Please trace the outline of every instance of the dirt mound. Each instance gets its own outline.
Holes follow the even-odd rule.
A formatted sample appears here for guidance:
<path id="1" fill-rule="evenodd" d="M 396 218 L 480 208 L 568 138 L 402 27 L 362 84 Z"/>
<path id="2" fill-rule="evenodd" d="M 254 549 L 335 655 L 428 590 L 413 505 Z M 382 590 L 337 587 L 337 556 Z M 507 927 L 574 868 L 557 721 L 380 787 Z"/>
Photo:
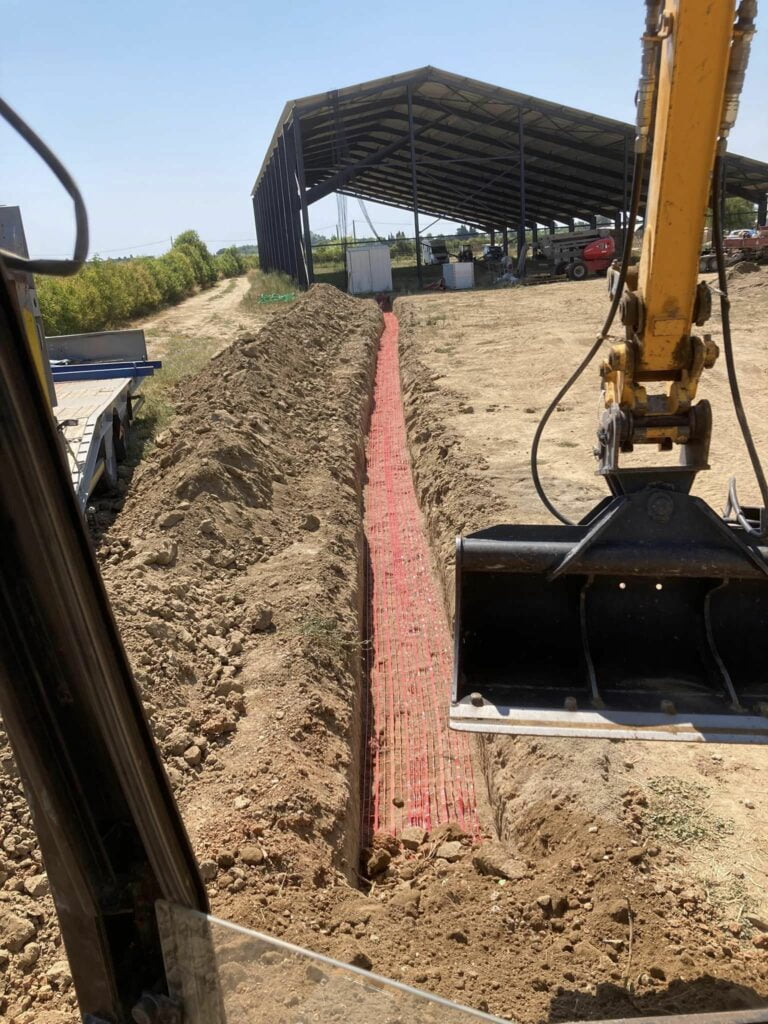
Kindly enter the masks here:
<path id="1" fill-rule="evenodd" d="M 768 268 L 764 267 L 753 261 L 741 261 L 729 269 L 727 273 L 729 284 L 729 291 L 739 294 L 745 290 L 764 287 L 768 281 Z"/>
<path id="2" fill-rule="evenodd" d="M 737 276 L 757 273 L 761 273 L 761 269 L 756 262 L 749 260 L 741 260 L 733 265 L 727 272 L 727 277 L 730 279 Z"/>
<path id="3" fill-rule="evenodd" d="M 226 347 L 200 374 L 182 381 L 174 400 L 178 414 L 134 476 L 121 514 L 99 512 L 98 553 L 105 581 L 150 721 L 219 913 L 242 890 L 276 874 L 281 887 L 345 882 L 357 869 L 359 737 L 353 724 L 359 712 L 359 620 L 360 482 L 374 355 L 382 317 L 374 303 L 354 300 L 328 286 L 316 286 L 260 332 Z M 2 797 L 0 871 L 0 964 L 3 970 L 0 1010 L 19 1022 L 39 1020 L 46 1004 L 74 1020 L 74 996 L 31 820 L 6 742 L 0 743 Z"/>

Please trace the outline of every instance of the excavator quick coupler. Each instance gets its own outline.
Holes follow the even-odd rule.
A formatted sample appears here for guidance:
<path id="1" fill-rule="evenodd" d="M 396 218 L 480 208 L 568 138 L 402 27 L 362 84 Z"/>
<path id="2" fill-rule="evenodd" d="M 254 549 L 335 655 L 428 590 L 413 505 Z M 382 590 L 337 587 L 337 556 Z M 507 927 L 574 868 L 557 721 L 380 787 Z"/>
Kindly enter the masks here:
<path id="1" fill-rule="evenodd" d="M 630 493 L 606 497 L 578 526 L 499 525 L 457 540 L 455 654 L 450 724 L 453 728 L 480 732 L 690 741 L 768 743 L 768 548 L 742 526 L 726 523 L 701 500 L 677 489 L 650 485 Z"/>

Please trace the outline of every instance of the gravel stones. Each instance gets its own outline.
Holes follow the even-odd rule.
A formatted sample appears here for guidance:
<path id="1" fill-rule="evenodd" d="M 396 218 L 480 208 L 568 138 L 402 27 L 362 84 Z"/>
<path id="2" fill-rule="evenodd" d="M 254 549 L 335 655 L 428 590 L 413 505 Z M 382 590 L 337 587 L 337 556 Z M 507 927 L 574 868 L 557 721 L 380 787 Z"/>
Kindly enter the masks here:
<path id="1" fill-rule="evenodd" d="M 27 943 L 33 939 L 36 933 L 36 926 L 26 918 L 14 913 L 5 906 L 0 906 L 0 946 L 3 946 L 13 953 L 21 951 Z"/>
<path id="2" fill-rule="evenodd" d="M 524 878 L 527 873 L 527 868 L 524 862 L 512 856 L 504 845 L 497 842 L 489 841 L 481 844 L 472 856 L 472 862 L 478 873 L 508 880 L 518 880 Z"/>
<path id="3" fill-rule="evenodd" d="M 402 830 L 400 837 L 401 844 L 405 849 L 416 850 L 426 841 L 427 835 L 427 831 L 419 826 L 411 826 Z"/>
<path id="4" fill-rule="evenodd" d="M 437 858 L 445 860 L 449 862 L 455 862 L 461 858 L 465 851 L 461 842 L 457 841 L 449 841 L 440 844 L 436 849 L 435 854 Z"/>

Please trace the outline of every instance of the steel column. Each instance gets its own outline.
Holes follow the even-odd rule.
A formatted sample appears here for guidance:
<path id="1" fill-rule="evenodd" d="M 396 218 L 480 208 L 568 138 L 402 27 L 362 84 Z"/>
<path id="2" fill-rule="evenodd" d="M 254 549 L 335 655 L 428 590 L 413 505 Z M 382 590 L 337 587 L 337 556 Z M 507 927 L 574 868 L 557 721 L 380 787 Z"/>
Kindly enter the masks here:
<path id="1" fill-rule="evenodd" d="M 277 183 L 282 221 L 282 236 L 285 265 L 285 270 L 292 279 L 298 278 L 298 263 L 294 249 L 295 241 L 292 230 L 290 204 L 288 189 L 286 151 L 285 132 L 283 131 L 278 138 L 277 159 Z"/>
<path id="2" fill-rule="evenodd" d="M 304 240 L 304 250 L 308 285 L 314 284 L 314 274 L 312 250 L 312 242 L 306 193 L 306 184 L 303 149 L 303 139 L 301 119 L 294 113 L 293 129 L 294 133 L 294 144 L 296 163 L 296 173 Z"/>
<path id="3" fill-rule="evenodd" d="M 765 227 L 768 213 L 768 196 L 764 195 L 757 201 L 757 225 Z"/>
<path id="4" fill-rule="evenodd" d="M 274 269 L 275 265 L 274 231 L 273 216 L 273 212 L 271 200 L 271 189 L 269 167 L 266 167 L 262 184 L 262 199 L 264 211 L 264 215 L 267 233 L 268 257 L 267 265 L 270 271 Z"/>
<path id="5" fill-rule="evenodd" d="M 417 276 L 419 287 L 423 287 L 423 280 L 421 256 L 419 223 L 418 202 L 418 190 L 415 145 L 413 112 L 412 91 L 409 84 L 406 90 L 407 100 L 411 169 L 412 197 L 413 207 Z"/>
<path id="6" fill-rule="evenodd" d="M 261 266 L 262 252 L 262 243 L 260 237 L 260 219 L 258 207 L 258 191 L 252 195 L 252 204 L 257 244 L 258 257 Z"/>
<path id="7" fill-rule="evenodd" d="M 282 222 L 282 236 L 283 252 L 286 272 L 292 277 L 297 276 L 293 264 L 291 248 L 291 239 L 289 225 L 288 199 L 286 193 L 286 184 L 284 160 L 285 146 L 285 134 L 282 130 L 277 141 L 277 157 L 276 164 L 277 172 L 276 179 Z"/>
<path id="8" fill-rule="evenodd" d="M 524 273 L 524 265 L 520 259 L 525 247 L 526 237 L 526 191 L 525 168 L 525 142 L 522 109 L 518 107 L 518 137 L 519 159 L 518 169 L 520 216 L 518 230 L 518 258 L 520 262 L 518 273 Z"/>
<path id="9" fill-rule="evenodd" d="M 277 208 L 275 199 L 274 184 L 274 157 L 271 158 L 266 177 L 267 191 L 266 198 L 271 231 L 271 251 L 270 270 L 279 269 L 279 256 L 277 222 Z"/>
<path id="10" fill-rule="evenodd" d="M 288 125 L 285 130 L 286 142 L 286 176 L 290 206 L 291 224 L 295 258 L 300 286 L 306 288 L 308 284 L 308 276 L 304 249 L 300 203 L 296 166 L 295 138 L 292 125 Z"/>

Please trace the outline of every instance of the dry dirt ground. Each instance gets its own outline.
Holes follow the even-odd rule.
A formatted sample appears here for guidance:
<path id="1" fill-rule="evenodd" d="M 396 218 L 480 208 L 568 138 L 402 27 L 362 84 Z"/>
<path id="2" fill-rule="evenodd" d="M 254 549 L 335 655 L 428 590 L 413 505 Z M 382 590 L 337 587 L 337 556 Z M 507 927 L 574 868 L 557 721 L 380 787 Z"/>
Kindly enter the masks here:
<path id="1" fill-rule="evenodd" d="M 429 835 L 378 836 L 371 850 L 360 851 L 362 544 L 363 447 L 381 317 L 377 307 L 319 285 L 256 332 L 249 328 L 200 372 L 178 383 L 175 418 L 131 481 L 122 509 L 97 537 L 99 561 L 150 720 L 206 880 L 214 914 L 510 1019 L 534 1022 L 753 1006 L 768 993 L 764 944 L 765 788 L 759 756 L 746 749 L 655 750 L 635 745 L 506 741 L 477 744 L 477 782 L 488 779 L 483 842 L 477 846 L 450 824 Z M 523 469 L 528 440 L 538 409 L 591 336 L 605 300 L 600 286 L 589 283 L 489 294 L 425 297 L 401 302 L 403 374 L 416 481 L 442 569 L 454 532 L 506 518 L 540 518 Z M 19 1024 L 68 1024 L 78 1018 L 43 867 L 10 753 L 1 745 L 0 1011 Z M 577 445 L 547 475 L 569 474 L 557 497 L 587 504 L 600 493 L 590 478 L 588 433 L 573 419 L 552 433 Z M 759 373 L 764 303 L 751 284 L 754 370 Z M 283 1021 L 299 1020 L 294 993 L 285 991 Z"/>
<path id="2" fill-rule="evenodd" d="M 554 1002 L 571 1018 L 595 1011 L 606 1016 L 658 1009 L 716 1009 L 768 997 L 768 899 L 765 894 L 768 877 L 768 759 L 765 748 L 497 738 L 477 743 L 499 836 L 535 864 L 534 876 L 545 893 L 556 881 L 565 897 L 582 901 L 577 932 L 567 914 L 552 935 L 548 926 L 521 958 L 506 994 L 513 1013 L 531 999 L 528 965 L 549 963 L 547 991 L 566 988 Z M 549 522 L 529 480 L 528 461 L 532 434 L 545 407 L 595 337 L 608 305 L 604 280 L 475 294 L 468 293 L 412 297 L 399 301 L 406 414 L 417 486 L 442 571 L 447 602 L 452 606 L 452 551 L 454 534 L 502 522 Z M 542 474 L 553 498 L 576 519 L 588 511 L 604 494 L 591 454 L 598 402 L 597 373 L 589 370 L 553 417 L 542 451 Z M 768 270 L 731 280 L 734 338 L 742 387 L 759 450 L 768 455 L 766 371 L 768 351 Z M 742 501 L 758 500 L 729 400 L 722 358 L 707 378 L 703 392 L 713 401 L 715 424 L 710 473 L 700 474 L 697 492 L 720 509 L 730 474 L 737 473 Z M 622 932 L 610 907 L 630 904 L 634 921 L 631 958 L 627 920 Z M 739 993 L 725 985 L 717 996 L 707 975 L 739 984 Z"/>

